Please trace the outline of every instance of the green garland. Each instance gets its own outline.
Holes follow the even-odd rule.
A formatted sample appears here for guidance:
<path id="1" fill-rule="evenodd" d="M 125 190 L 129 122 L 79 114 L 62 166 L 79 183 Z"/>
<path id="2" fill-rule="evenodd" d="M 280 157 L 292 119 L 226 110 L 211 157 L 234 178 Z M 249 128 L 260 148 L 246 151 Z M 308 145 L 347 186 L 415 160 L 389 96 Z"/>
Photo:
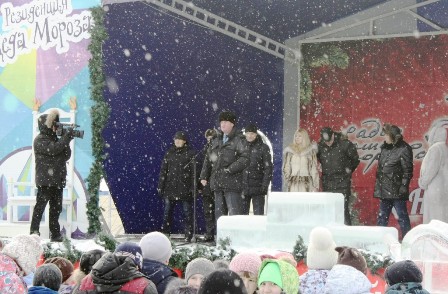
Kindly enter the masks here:
<path id="1" fill-rule="evenodd" d="M 88 234 L 95 234 L 101 231 L 101 225 L 99 218 L 101 211 L 98 204 L 99 200 L 98 196 L 99 192 L 100 181 L 104 175 L 103 164 L 105 157 L 103 152 L 104 142 L 102 136 L 102 131 L 109 117 L 110 110 L 107 104 L 104 100 L 103 93 L 105 85 L 105 79 L 103 71 L 102 48 L 103 42 L 107 39 L 108 35 L 104 26 L 104 11 L 102 7 L 96 7 L 91 9 L 92 17 L 95 25 L 91 29 L 91 42 L 88 47 L 92 56 L 89 62 L 90 84 L 90 91 L 93 104 L 91 108 L 92 126 L 92 149 L 94 160 L 89 175 L 86 180 L 88 184 L 88 190 L 89 198 L 87 204 L 87 215 L 89 223 Z"/>
<path id="2" fill-rule="evenodd" d="M 303 44 L 301 48 L 302 56 L 300 67 L 300 102 L 305 105 L 310 102 L 313 94 L 312 83 L 310 72 L 312 68 L 327 66 L 337 67 L 343 69 L 347 68 L 349 64 L 349 56 L 344 50 L 333 44 L 317 43 L 319 44 Z"/>

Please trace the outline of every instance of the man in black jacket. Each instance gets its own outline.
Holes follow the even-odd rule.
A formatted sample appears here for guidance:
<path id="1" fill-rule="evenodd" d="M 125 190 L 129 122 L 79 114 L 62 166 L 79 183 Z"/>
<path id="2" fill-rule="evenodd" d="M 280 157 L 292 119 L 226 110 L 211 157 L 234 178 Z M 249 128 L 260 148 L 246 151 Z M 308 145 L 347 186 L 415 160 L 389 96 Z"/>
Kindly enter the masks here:
<path id="1" fill-rule="evenodd" d="M 36 204 L 33 212 L 30 230 L 30 234 L 36 234 L 40 235 L 39 228 L 43 213 L 48 202 L 50 206 L 49 213 L 49 220 L 50 240 L 56 242 L 62 242 L 62 237 L 60 232 L 59 217 L 62 210 L 62 205 L 63 189 L 66 184 L 66 178 L 67 172 L 66 163 L 71 156 L 70 142 L 73 138 L 73 131 L 66 131 L 59 139 L 56 134 L 56 123 L 59 122 L 59 113 L 56 108 L 45 114 L 41 115 L 38 119 L 38 125 L 40 133 L 34 140 L 33 144 L 35 159 L 35 179 L 37 190 Z"/>
<path id="2" fill-rule="evenodd" d="M 406 206 L 409 196 L 409 185 L 413 175 L 413 158 L 412 147 L 404 141 L 400 130 L 396 125 L 385 124 L 383 130 L 385 141 L 382 146 L 377 168 L 375 188 L 374 193 L 374 197 L 380 199 L 380 207 L 377 221 L 377 225 L 382 226 L 387 226 L 392 209 L 394 206 L 399 218 L 398 220 L 403 238 L 411 228 L 410 221 Z"/>
<path id="3" fill-rule="evenodd" d="M 249 124 L 245 129 L 245 136 L 248 143 L 249 150 L 250 164 L 244 171 L 244 197 L 243 201 L 244 205 L 244 214 L 249 215 L 250 203 L 252 200 L 254 215 L 264 215 L 265 197 L 268 191 L 269 185 L 272 179 L 272 173 L 273 169 L 272 164 L 272 159 L 269 148 L 263 141 L 257 132 L 258 130 L 257 126 L 253 124 Z"/>
<path id="4" fill-rule="evenodd" d="M 243 198 L 242 194 L 243 188 L 243 170 L 249 165 L 249 156 L 246 141 L 242 134 L 236 127 L 236 116 L 231 112 L 225 111 L 219 114 L 220 131 L 212 141 L 205 158 L 200 177 L 202 186 L 210 185 L 211 190 L 215 193 L 215 217 L 216 221 L 223 215 L 238 215 L 243 214 Z"/>
<path id="5" fill-rule="evenodd" d="M 349 208 L 351 192 L 351 180 L 352 174 L 359 164 L 360 162 L 356 146 L 340 133 L 335 133 L 330 127 L 325 127 L 321 129 L 321 139 L 318 145 L 318 152 L 317 157 L 321 164 L 322 170 L 322 184 L 324 192 L 342 193 L 344 196 L 344 223 L 347 225 L 351 225 L 351 214 Z"/>

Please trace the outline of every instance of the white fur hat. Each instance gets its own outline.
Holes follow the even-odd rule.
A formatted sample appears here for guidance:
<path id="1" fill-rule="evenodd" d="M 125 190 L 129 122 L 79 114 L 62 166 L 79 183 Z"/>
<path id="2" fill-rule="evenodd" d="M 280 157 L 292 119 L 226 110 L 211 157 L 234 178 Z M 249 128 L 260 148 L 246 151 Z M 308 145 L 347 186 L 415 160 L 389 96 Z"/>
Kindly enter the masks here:
<path id="1" fill-rule="evenodd" d="M 324 269 L 328 270 L 332 268 L 337 262 L 338 258 L 338 254 L 335 250 L 336 245 L 332 237 L 332 233 L 328 229 L 324 227 L 315 227 L 310 233 L 309 242 L 307 252 L 306 262 L 309 269 Z"/>
<path id="2" fill-rule="evenodd" d="M 18 235 L 13 237 L 9 243 L 4 246 L 2 253 L 14 259 L 24 272 L 26 276 L 27 275 L 35 271 L 37 263 L 40 257 L 43 252 L 43 249 L 40 243 L 40 237 L 37 235 Z"/>

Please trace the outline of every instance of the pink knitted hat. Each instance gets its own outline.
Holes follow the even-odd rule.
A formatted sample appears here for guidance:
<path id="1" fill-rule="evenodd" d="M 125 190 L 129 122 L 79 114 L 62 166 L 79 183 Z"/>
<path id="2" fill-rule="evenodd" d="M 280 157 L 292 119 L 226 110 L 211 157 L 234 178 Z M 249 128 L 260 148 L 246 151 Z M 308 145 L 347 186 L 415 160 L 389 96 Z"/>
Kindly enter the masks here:
<path id="1" fill-rule="evenodd" d="M 231 261 L 228 268 L 234 272 L 243 272 L 245 271 L 253 274 L 257 276 L 258 275 L 258 271 L 261 265 L 261 260 L 260 256 L 254 253 L 248 252 L 243 252 L 245 253 L 240 253 L 235 256 L 234 257 Z"/>

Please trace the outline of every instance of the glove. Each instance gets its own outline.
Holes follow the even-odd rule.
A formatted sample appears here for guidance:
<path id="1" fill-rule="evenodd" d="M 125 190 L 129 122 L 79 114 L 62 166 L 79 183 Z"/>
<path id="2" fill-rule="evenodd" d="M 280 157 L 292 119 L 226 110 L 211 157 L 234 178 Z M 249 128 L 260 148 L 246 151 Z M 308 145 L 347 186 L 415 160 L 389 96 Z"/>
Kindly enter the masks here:
<path id="1" fill-rule="evenodd" d="M 409 191 L 407 186 L 401 185 L 399 189 L 399 196 L 402 198 L 407 198 L 409 195 Z"/>

